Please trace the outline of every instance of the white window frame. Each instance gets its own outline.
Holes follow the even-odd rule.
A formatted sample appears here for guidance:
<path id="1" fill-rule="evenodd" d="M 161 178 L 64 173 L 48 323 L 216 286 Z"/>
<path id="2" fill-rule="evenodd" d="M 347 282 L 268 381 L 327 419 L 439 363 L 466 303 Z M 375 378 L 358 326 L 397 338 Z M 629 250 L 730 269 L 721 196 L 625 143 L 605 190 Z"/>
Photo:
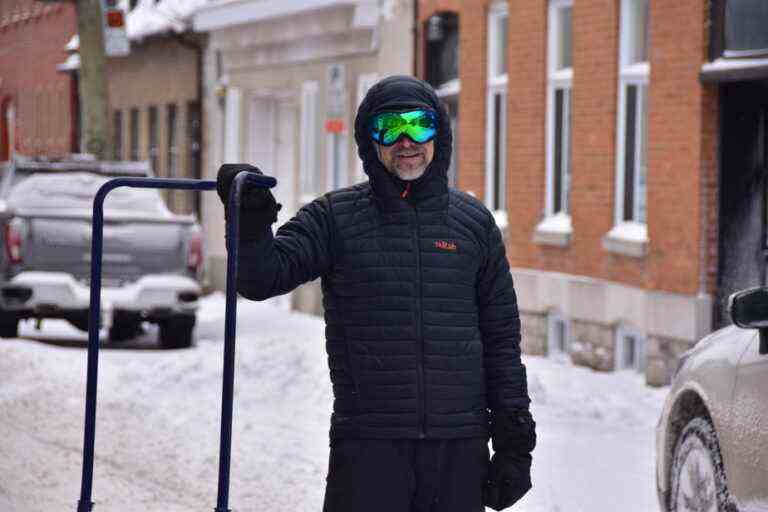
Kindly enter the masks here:
<path id="1" fill-rule="evenodd" d="M 560 10 L 573 7 L 573 0 L 550 0 L 548 15 L 547 113 L 546 148 L 546 184 L 545 217 L 553 217 L 557 215 L 564 218 L 562 224 L 570 225 L 570 179 L 572 163 L 571 152 L 571 146 L 572 126 L 570 122 L 572 111 L 571 104 L 573 76 L 573 67 L 558 69 L 560 38 L 562 33 L 560 21 Z M 554 191 L 555 177 L 555 100 L 556 92 L 561 89 L 566 91 L 564 115 L 566 119 L 566 128 L 563 132 L 563 146 L 561 154 L 564 161 L 563 169 L 568 169 L 564 173 L 561 181 L 562 205 L 559 211 L 555 211 Z M 571 40 L 571 53 L 573 56 L 573 45 Z"/>
<path id="2" fill-rule="evenodd" d="M 557 360 L 566 360 L 569 356 L 572 348 L 571 335 L 571 328 L 569 319 L 558 310 L 551 310 L 547 316 L 547 357 Z M 561 322 L 563 325 L 563 333 L 565 338 L 563 341 L 563 349 L 562 351 L 556 342 L 556 336 L 559 331 L 558 326 Z"/>
<path id="3" fill-rule="evenodd" d="M 448 171 L 449 181 L 449 186 L 454 187 L 458 187 L 458 153 L 460 137 L 458 122 L 458 112 L 455 118 L 456 122 L 454 122 L 454 118 L 451 119 L 452 139 L 452 150 L 451 159 Z M 461 87 L 460 79 L 457 78 L 441 84 L 435 91 L 440 100 L 446 103 L 451 102 L 458 106 Z"/>
<path id="4" fill-rule="evenodd" d="M 319 191 L 319 178 L 320 178 L 318 161 L 319 145 L 319 81 L 307 81 L 302 84 L 301 93 L 300 134 L 299 189 L 300 193 L 299 197 L 300 205 L 304 205 L 314 200 Z"/>
<path id="5" fill-rule="evenodd" d="M 490 6 L 488 18 L 488 64 L 486 106 L 486 159 L 485 204 L 493 213 L 498 222 L 506 219 L 506 170 L 507 94 L 508 74 L 505 62 L 504 73 L 497 73 L 493 66 L 497 61 L 502 45 L 506 45 L 508 41 L 501 41 L 498 28 L 501 18 L 509 18 L 509 11 L 506 3 L 497 3 Z M 494 106 L 496 96 L 501 96 L 501 100 L 499 144 L 500 153 L 498 157 L 500 171 L 499 180 L 499 204 L 495 204 L 493 199 L 496 195 L 494 162 L 497 158 L 493 142 L 495 138 L 494 128 L 495 114 Z"/>
<path id="6" fill-rule="evenodd" d="M 634 24 L 634 20 L 629 16 L 636 11 L 631 8 L 634 2 L 643 2 L 648 6 L 648 0 L 621 0 L 619 51 L 619 77 L 616 133 L 615 196 L 614 227 L 606 236 L 608 243 L 604 244 L 608 249 L 642 257 L 648 241 L 647 233 L 647 186 L 641 187 L 640 181 L 643 173 L 647 182 L 648 114 L 647 100 L 650 77 L 650 65 L 648 60 L 635 63 L 631 62 Z M 634 187 L 634 206 L 631 219 L 624 220 L 625 169 L 626 135 L 626 103 L 629 86 L 638 87 L 635 124 Z M 640 203 L 645 205 L 646 219 L 640 219 Z M 646 164 L 644 172 L 641 164 L 644 151 Z M 644 143 L 643 147 L 637 149 L 640 143 Z M 645 133 L 641 135 L 643 128 Z"/>
<path id="7" fill-rule="evenodd" d="M 647 357 L 646 353 L 647 341 L 645 336 L 637 330 L 630 327 L 624 324 L 620 324 L 616 329 L 615 334 L 615 355 L 614 368 L 616 371 L 629 370 L 639 372 L 644 372 L 647 365 Z M 633 358 L 633 364 L 630 366 L 625 365 L 625 361 L 627 353 L 627 338 L 633 338 L 635 342 Z"/>
<path id="8" fill-rule="evenodd" d="M 358 75 L 357 88 L 357 103 L 358 107 L 362 102 L 370 88 L 379 81 L 379 75 L 376 73 L 366 73 Z M 368 180 L 368 176 L 366 175 L 363 167 L 363 163 L 356 150 L 357 146 L 355 144 L 355 155 L 357 160 L 356 175 L 356 180 L 359 182 L 364 182 Z"/>

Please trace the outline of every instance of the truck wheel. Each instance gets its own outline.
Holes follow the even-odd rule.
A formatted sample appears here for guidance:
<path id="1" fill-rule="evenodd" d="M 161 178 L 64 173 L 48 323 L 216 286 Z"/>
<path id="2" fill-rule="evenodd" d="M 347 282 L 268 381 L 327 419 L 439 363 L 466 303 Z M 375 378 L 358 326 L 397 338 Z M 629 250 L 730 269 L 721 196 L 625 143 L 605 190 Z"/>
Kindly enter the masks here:
<path id="1" fill-rule="evenodd" d="M 0 338 L 18 338 L 18 324 L 19 320 L 17 316 L 13 314 L 6 312 L 0 312 Z"/>
<path id="2" fill-rule="evenodd" d="M 671 475 L 670 512 L 681 512 L 692 510 L 704 512 L 732 512 L 736 510 L 730 497 L 716 433 L 710 421 L 702 417 L 694 417 L 685 426 L 675 446 Z"/>
<path id="3" fill-rule="evenodd" d="M 108 335 L 110 341 L 117 342 L 127 341 L 137 336 L 141 333 L 141 324 L 138 322 L 116 322 L 110 327 Z"/>
<path id="4" fill-rule="evenodd" d="M 177 315 L 164 320 L 159 323 L 159 342 L 162 347 L 171 349 L 176 348 L 187 348 L 192 346 L 192 336 L 196 318 L 194 315 Z"/>

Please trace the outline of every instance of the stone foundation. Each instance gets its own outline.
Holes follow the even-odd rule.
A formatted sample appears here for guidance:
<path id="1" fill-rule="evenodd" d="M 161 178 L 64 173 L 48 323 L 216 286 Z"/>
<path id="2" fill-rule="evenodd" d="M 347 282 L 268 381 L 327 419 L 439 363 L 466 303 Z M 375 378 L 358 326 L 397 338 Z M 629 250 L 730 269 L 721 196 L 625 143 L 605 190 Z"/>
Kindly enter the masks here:
<path id="1" fill-rule="evenodd" d="M 647 341 L 647 357 L 646 380 L 647 384 L 653 386 L 661 386 L 669 384 L 673 373 L 677 365 L 680 355 L 693 346 L 694 342 L 678 339 L 655 336 L 650 336 Z"/>
<path id="2" fill-rule="evenodd" d="M 571 320 L 571 343 L 570 350 L 571 360 L 576 364 L 588 367 L 598 371 L 612 371 L 615 367 L 615 328 L 596 323 L 577 320 Z"/>
<path id="3" fill-rule="evenodd" d="M 547 354 L 547 319 L 545 315 L 533 313 L 527 313 L 520 311 L 521 327 L 521 349 L 524 354 L 543 356 Z"/>

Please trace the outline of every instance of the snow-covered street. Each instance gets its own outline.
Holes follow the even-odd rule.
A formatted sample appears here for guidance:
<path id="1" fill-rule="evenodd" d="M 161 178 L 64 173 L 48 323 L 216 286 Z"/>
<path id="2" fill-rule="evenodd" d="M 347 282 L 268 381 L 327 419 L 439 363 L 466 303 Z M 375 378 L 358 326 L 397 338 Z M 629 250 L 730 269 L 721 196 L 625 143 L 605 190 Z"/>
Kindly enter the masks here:
<path id="1" fill-rule="evenodd" d="M 181 511 L 210 510 L 216 506 L 224 304 L 222 293 L 205 297 L 199 317 L 196 347 L 188 350 L 156 350 L 154 330 L 128 344 L 107 346 L 101 351 L 93 499 L 99 512 L 147 510 Z M 328 452 L 328 431 L 331 397 L 324 345 L 323 319 L 278 309 L 265 303 L 239 302 L 237 363 L 230 506 L 239 511 L 282 511 L 321 512 Z M 631 373 L 603 374 L 537 357 L 525 357 L 539 440 L 534 456 L 533 489 L 513 510 L 528 512 L 656 512 L 653 432 L 667 389 L 646 388 L 640 375 Z M 75 509 L 80 490 L 87 336 L 62 322 L 48 320 L 38 332 L 30 321 L 22 324 L 20 339 L 0 341 L 0 512 L 37 512 Z"/>

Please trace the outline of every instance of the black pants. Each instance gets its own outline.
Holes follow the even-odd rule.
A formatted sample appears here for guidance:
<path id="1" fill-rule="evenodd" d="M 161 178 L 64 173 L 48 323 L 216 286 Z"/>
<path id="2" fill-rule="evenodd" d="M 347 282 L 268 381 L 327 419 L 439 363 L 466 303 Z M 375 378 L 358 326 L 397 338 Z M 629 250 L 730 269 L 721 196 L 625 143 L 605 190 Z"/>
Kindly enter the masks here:
<path id="1" fill-rule="evenodd" d="M 446 440 L 370 440 L 340 439 L 332 440 L 323 512 L 483 512 L 482 491 L 489 464 L 488 442 L 484 437 Z"/>

